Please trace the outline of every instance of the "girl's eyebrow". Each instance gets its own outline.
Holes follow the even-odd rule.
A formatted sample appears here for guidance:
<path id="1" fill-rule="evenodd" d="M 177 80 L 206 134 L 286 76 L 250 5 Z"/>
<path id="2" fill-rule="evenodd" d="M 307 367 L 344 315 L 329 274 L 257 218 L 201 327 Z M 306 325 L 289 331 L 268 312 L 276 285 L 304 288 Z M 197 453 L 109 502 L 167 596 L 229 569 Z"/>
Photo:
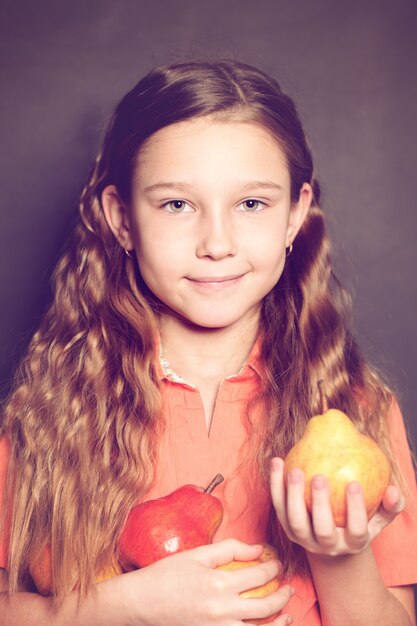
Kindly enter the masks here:
<path id="1" fill-rule="evenodd" d="M 172 189 L 185 191 L 192 188 L 193 185 L 181 182 L 171 181 L 173 182 L 159 182 L 149 186 L 144 189 L 145 193 L 149 192 L 163 190 L 168 190 Z"/>
<path id="2" fill-rule="evenodd" d="M 247 183 L 243 185 L 241 189 L 245 191 L 262 188 L 260 189 L 274 189 L 281 190 L 283 189 L 282 185 L 279 185 L 279 184 L 269 180 L 264 180 L 266 181 L 252 181 Z"/>
<path id="3" fill-rule="evenodd" d="M 174 190 L 186 191 L 192 189 L 193 185 L 188 183 L 172 181 L 173 182 L 159 182 L 149 186 L 145 188 L 145 194 L 154 191 L 169 190 L 176 189 Z M 240 189 L 242 191 L 248 191 L 256 189 L 274 189 L 281 190 L 283 189 L 282 185 L 269 180 L 263 181 L 251 181 L 242 185 Z"/>

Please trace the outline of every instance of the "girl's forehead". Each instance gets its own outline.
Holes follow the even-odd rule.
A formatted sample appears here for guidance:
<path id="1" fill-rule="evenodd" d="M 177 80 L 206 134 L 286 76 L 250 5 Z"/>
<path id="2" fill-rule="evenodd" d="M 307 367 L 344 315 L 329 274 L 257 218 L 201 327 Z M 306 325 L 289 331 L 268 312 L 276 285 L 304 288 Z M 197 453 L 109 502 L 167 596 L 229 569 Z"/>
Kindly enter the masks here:
<path id="1" fill-rule="evenodd" d="M 163 154 L 180 148 L 189 152 L 200 153 L 203 148 L 216 151 L 217 146 L 237 151 L 246 149 L 272 153 L 287 165 L 287 158 L 277 138 L 267 127 L 256 121 L 226 117 L 214 116 L 193 118 L 189 120 L 180 121 L 158 130 L 145 141 L 138 154 L 138 164 L 143 165 L 155 156 L 159 161 Z"/>
<path id="2" fill-rule="evenodd" d="M 140 154 L 134 176 L 133 193 L 158 193 L 190 190 L 218 194 L 244 189 L 248 191 L 255 188 L 290 190 L 290 176 L 286 156 L 271 133 L 258 124 L 238 121 L 225 121 L 214 118 L 199 118 L 170 125 L 158 131 L 149 139 L 145 148 Z"/>

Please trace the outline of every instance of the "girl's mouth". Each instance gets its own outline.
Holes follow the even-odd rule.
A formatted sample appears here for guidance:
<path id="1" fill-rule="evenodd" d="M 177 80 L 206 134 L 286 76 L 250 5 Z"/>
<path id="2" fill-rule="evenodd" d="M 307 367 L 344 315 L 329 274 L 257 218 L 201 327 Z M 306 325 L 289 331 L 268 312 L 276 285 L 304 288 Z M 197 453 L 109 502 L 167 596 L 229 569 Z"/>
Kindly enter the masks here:
<path id="1" fill-rule="evenodd" d="M 234 274 L 236 275 L 220 276 L 212 276 L 190 277 L 186 277 L 192 286 L 201 291 L 207 292 L 210 291 L 223 291 L 234 286 L 238 285 L 243 278 L 245 274 Z"/>

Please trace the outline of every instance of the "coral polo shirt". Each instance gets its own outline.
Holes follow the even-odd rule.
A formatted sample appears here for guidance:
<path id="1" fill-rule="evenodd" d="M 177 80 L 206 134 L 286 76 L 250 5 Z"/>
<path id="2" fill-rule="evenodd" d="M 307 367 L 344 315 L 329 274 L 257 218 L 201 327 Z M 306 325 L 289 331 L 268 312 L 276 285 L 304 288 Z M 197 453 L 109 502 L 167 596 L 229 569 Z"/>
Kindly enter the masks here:
<path id="1" fill-rule="evenodd" d="M 238 374 L 226 378 L 220 386 L 209 432 L 207 430 L 202 402 L 198 389 L 183 380 L 171 370 L 167 361 L 160 359 L 163 400 L 163 410 L 166 426 L 160 442 L 154 484 L 145 499 L 156 498 L 188 483 L 206 486 L 218 472 L 226 478 L 213 493 L 223 502 L 224 518 L 215 536 L 215 541 L 231 537 L 250 543 L 263 543 L 265 539 L 271 501 L 269 490 L 264 487 L 254 464 L 250 462 L 250 450 L 257 445 L 256 428 L 264 418 L 258 409 L 252 412 L 250 424 L 247 414 L 247 400 L 258 393 L 263 372 L 258 341 Z M 417 493 L 416 482 L 402 417 L 396 402 L 390 411 L 389 422 L 394 450 L 406 483 L 410 489 L 406 508 L 374 541 L 372 545 L 384 583 L 388 587 L 417 584 Z M 291 582 L 296 591 L 284 610 L 294 617 L 294 626 L 321 626 L 318 603 L 313 581 L 296 577 Z"/>
<path id="2" fill-rule="evenodd" d="M 259 360 L 259 349 L 256 344 L 254 349 L 239 373 L 224 380 L 219 391 L 209 432 L 207 431 L 202 402 L 198 390 L 181 379 L 171 371 L 168 364 L 162 360 L 160 373 L 163 399 L 163 408 L 166 425 L 159 444 L 155 478 L 152 488 L 146 495 L 146 499 L 162 496 L 187 483 L 206 486 L 218 472 L 226 479 L 216 489 L 215 494 L 223 502 L 224 518 L 214 540 L 233 537 L 249 543 L 265 542 L 270 497 L 250 459 L 249 450 L 256 445 L 256 427 L 263 418 L 256 410 L 249 423 L 246 410 L 247 398 L 257 394 L 262 374 L 262 366 Z M 372 545 L 385 586 L 399 586 L 417 583 L 417 497 L 416 483 L 402 417 L 397 405 L 393 404 L 389 418 L 393 447 L 410 490 L 406 509 L 380 535 Z M 292 582 L 296 592 L 285 609 L 294 619 L 294 626 L 320 626 L 321 622 L 313 581 L 295 578 Z M 0 488 L 3 488 L 5 468 L 7 463 L 7 443 L 3 439 L 0 443 Z M 0 567 L 6 567 L 7 538 L 0 547 Z"/>

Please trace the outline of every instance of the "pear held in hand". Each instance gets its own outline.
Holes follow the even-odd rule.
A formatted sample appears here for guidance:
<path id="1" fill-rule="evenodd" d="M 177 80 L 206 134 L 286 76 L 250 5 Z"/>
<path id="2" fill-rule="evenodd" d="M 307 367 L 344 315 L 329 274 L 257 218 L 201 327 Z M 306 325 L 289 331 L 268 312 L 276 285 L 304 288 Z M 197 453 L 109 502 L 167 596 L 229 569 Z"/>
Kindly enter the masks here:
<path id="1" fill-rule="evenodd" d="M 329 484 L 331 506 L 336 526 L 345 527 L 347 523 L 346 490 L 347 484 L 355 480 L 361 484 L 364 495 L 368 519 L 375 513 L 380 504 L 385 490 L 389 484 L 391 472 L 387 457 L 374 440 L 359 431 L 346 414 L 336 409 L 328 409 L 324 401 L 324 413 L 313 417 L 309 420 L 304 435 L 290 451 L 285 459 L 284 468 L 285 476 L 293 468 L 301 469 L 305 475 L 305 497 L 307 509 L 312 512 L 311 481 L 315 475 L 325 475 Z"/>
<path id="2" fill-rule="evenodd" d="M 146 566 L 158 560 L 171 554 L 211 543 L 214 536 L 223 518 L 223 507 L 221 501 L 211 493 L 216 486 L 225 479 L 219 473 L 206 489 L 193 485 L 184 485 L 166 496 L 140 503 L 130 511 L 126 523 L 119 540 L 120 561 L 126 569 L 133 569 Z"/>
<path id="3" fill-rule="evenodd" d="M 232 570 L 249 567 L 253 566 L 272 559 L 278 559 L 278 555 L 273 547 L 267 544 L 263 545 L 263 551 L 257 559 L 249 561 L 233 561 L 219 566 L 215 569 L 228 570 Z M 278 578 L 274 578 L 261 586 L 241 592 L 239 596 L 246 598 L 259 598 L 264 597 L 278 590 L 280 586 L 280 582 Z M 257 625 L 271 623 L 279 614 L 275 614 L 268 617 L 248 620 L 243 620 Z"/>

